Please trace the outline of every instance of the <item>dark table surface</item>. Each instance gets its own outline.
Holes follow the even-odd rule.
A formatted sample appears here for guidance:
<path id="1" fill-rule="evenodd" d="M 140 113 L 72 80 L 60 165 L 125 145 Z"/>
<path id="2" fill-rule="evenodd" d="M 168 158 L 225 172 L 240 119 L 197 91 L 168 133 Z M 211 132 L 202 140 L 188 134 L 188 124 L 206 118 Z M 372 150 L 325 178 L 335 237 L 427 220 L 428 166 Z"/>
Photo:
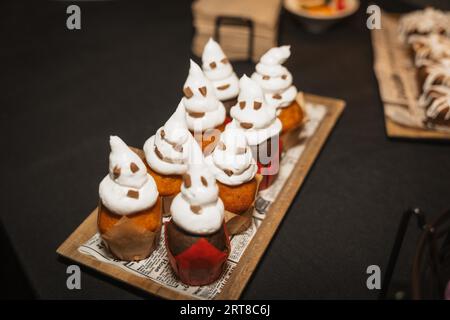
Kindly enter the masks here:
<path id="1" fill-rule="evenodd" d="M 148 296 L 83 268 L 82 289 L 70 291 L 66 287 L 66 261 L 58 259 L 55 250 L 95 207 L 98 199 L 98 184 L 107 171 L 108 136 L 115 133 L 132 145 L 139 146 L 163 124 L 175 108 L 181 96 L 181 88 L 187 75 L 192 33 L 190 2 L 174 1 L 159 5 L 149 2 L 81 2 L 82 30 L 69 32 L 65 26 L 67 2 L 43 1 L 31 4 L 23 2 L 4 3 L 0 6 L 1 106 L 1 220 L 10 251 L 3 259 L 16 259 L 12 269 L 24 276 L 38 298 L 139 298 Z M 384 270 L 401 214 L 408 206 L 420 206 L 432 216 L 449 207 L 450 153 L 448 143 L 390 140 L 385 135 L 382 107 L 374 74 L 370 34 L 365 25 L 365 5 L 358 14 L 322 35 L 313 35 L 306 32 L 287 14 L 281 15 L 280 44 L 291 44 L 293 54 L 286 65 L 293 74 L 296 86 L 304 91 L 346 100 L 347 106 L 244 292 L 242 298 L 375 298 L 378 292 L 366 289 L 366 266 L 378 265 Z M 394 284 L 407 285 L 418 232 L 412 231 L 407 234 L 406 244 L 395 273 Z M 255 65 L 244 62 L 233 64 L 238 74 L 251 73 Z"/>

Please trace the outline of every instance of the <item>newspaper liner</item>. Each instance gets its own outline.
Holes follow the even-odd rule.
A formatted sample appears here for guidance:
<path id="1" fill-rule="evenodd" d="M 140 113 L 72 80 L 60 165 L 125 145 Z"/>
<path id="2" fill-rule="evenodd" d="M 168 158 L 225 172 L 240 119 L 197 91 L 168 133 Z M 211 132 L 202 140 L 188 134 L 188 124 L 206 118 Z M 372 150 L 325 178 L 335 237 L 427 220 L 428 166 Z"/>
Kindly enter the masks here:
<path id="1" fill-rule="evenodd" d="M 382 12 L 382 29 L 375 29 L 371 31 L 374 54 L 374 68 L 378 81 L 381 98 L 384 106 L 384 113 L 387 118 L 400 125 L 407 127 L 446 132 L 450 134 L 450 129 L 445 127 L 424 123 L 425 113 L 423 109 L 418 106 L 418 98 L 420 94 L 420 89 L 417 80 L 417 69 L 414 65 L 410 49 L 400 41 L 398 31 L 398 15 Z"/>
<path id="2" fill-rule="evenodd" d="M 278 177 L 270 187 L 258 193 L 255 203 L 255 208 L 252 213 L 252 219 L 250 227 L 243 232 L 230 236 L 231 251 L 226 262 L 222 276 L 212 284 L 205 286 L 189 286 L 182 283 L 177 279 L 170 266 L 164 243 L 164 228 L 162 231 L 159 245 L 149 258 L 139 261 L 131 262 L 114 259 L 107 250 L 98 233 L 78 248 L 79 252 L 92 256 L 100 261 L 112 264 L 128 272 L 151 280 L 165 287 L 191 297 L 204 300 L 213 299 L 222 289 L 263 221 L 270 206 L 277 197 L 303 153 L 306 146 L 316 131 L 326 114 L 326 106 L 306 102 L 305 108 L 308 115 L 308 121 L 304 125 L 299 137 L 300 144 L 286 151 L 281 162 Z M 167 222 L 170 218 L 164 217 L 162 222 Z"/>

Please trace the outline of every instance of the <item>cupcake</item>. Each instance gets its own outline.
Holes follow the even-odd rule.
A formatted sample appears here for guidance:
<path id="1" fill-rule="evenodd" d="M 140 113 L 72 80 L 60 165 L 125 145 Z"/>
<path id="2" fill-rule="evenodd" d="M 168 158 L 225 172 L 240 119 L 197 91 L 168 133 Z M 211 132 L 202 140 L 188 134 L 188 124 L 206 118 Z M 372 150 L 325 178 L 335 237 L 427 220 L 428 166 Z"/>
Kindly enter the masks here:
<path id="1" fill-rule="evenodd" d="M 172 219 L 165 224 L 165 242 L 171 266 L 174 272 L 183 283 L 195 286 L 207 285 L 218 279 L 222 273 L 230 250 L 230 245 L 228 235 L 224 221 L 224 206 L 218 195 L 218 187 L 214 176 L 204 163 L 202 152 L 198 146 L 194 144 L 192 149 L 194 156 L 188 166 L 188 171 L 184 176 L 180 194 L 175 197 L 171 206 Z"/>
<path id="2" fill-rule="evenodd" d="M 202 64 L 203 70 L 207 78 L 211 81 L 214 88 L 214 91 L 217 97 L 224 105 L 227 111 L 234 105 L 236 104 L 236 100 L 239 93 L 239 82 L 232 66 L 218 43 L 211 38 L 210 38 L 204 48 L 202 56 Z"/>
<path id="3" fill-rule="evenodd" d="M 184 96 L 181 102 L 185 110 L 187 127 L 201 146 L 204 151 L 209 144 L 214 142 L 225 126 L 225 120 L 226 112 L 223 103 L 219 101 L 214 92 L 214 88 L 201 69 L 195 62 L 191 60 L 189 74 L 187 79 L 183 87 Z"/>
<path id="4" fill-rule="evenodd" d="M 175 112 L 163 126 L 157 130 L 156 134 L 150 137 L 145 143 L 143 148 L 145 153 L 145 157 L 148 164 L 148 171 L 155 181 L 160 195 L 164 197 L 170 197 L 179 194 L 182 182 L 182 175 L 187 171 L 187 163 L 189 152 L 189 147 L 193 139 L 186 125 L 184 108 L 180 102 Z"/>
<path id="5" fill-rule="evenodd" d="M 161 206 L 156 185 L 153 179 L 147 172 L 146 166 L 139 156 L 135 153 L 117 136 L 110 136 L 111 152 L 109 158 L 109 173 L 101 182 L 99 188 L 100 203 L 98 210 L 98 230 L 104 242 L 114 256 L 119 259 L 129 261 L 140 260 L 148 257 L 158 244 L 162 221 L 161 212 Z"/>
<path id="6" fill-rule="evenodd" d="M 423 109 L 425 113 L 425 124 L 432 127 L 442 127 L 448 129 L 450 126 L 450 88 L 446 86 L 440 85 L 433 85 L 428 88 L 428 90 L 424 91 L 420 97 L 418 103 L 419 107 Z"/>
<path id="7" fill-rule="evenodd" d="M 282 133 L 289 131 L 300 126 L 304 116 L 302 107 L 297 100 L 297 96 L 298 92 L 296 88 L 292 83 L 292 74 L 282 65 L 290 55 L 290 46 L 283 46 L 273 48 L 268 51 L 261 57 L 260 61 L 256 66 L 256 72 L 252 74 L 252 79 L 260 85 L 264 92 L 267 103 L 278 110 L 278 117 L 282 124 Z"/>
<path id="8" fill-rule="evenodd" d="M 450 35 L 450 16 L 444 12 L 430 7 L 428 7 L 423 10 L 417 10 L 402 16 L 399 21 L 398 29 L 401 41 L 408 41 L 409 36 L 416 34 L 422 35 L 437 34 Z"/>
<path id="9" fill-rule="evenodd" d="M 260 186 L 260 190 L 269 186 L 278 172 L 281 152 L 281 145 L 279 137 L 282 125 L 276 114 L 276 109 L 268 105 L 265 100 L 263 92 L 258 83 L 244 75 L 240 80 L 240 92 L 237 104 L 231 108 L 230 113 L 233 121 L 226 127 L 242 129 L 243 132 L 252 151 L 253 156 L 257 162 L 258 168 L 258 172 L 264 176 Z"/>
<path id="10" fill-rule="evenodd" d="M 210 169 L 215 175 L 219 189 L 219 196 L 224 204 L 225 210 L 238 214 L 246 212 L 253 204 L 257 192 L 258 184 L 255 177 L 258 168 L 253 156 L 245 135 L 241 129 L 227 127 L 225 131 L 221 134 L 220 139 L 214 150 L 205 160 Z"/>

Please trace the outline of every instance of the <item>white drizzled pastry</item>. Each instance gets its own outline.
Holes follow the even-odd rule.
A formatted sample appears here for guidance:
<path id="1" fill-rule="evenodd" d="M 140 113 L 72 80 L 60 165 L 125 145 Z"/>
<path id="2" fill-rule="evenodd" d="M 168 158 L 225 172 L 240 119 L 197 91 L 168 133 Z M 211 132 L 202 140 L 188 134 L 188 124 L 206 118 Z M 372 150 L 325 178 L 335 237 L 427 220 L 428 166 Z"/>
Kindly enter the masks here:
<path id="1" fill-rule="evenodd" d="M 253 179 L 257 171 L 257 165 L 252 155 L 252 151 L 248 145 L 246 137 L 241 129 L 227 127 L 227 129 L 221 134 L 219 143 L 215 148 L 211 155 L 206 158 L 206 162 L 215 175 L 217 180 L 224 184 L 231 186 L 236 186 L 247 182 Z"/>
<path id="2" fill-rule="evenodd" d="M 198 132 L 202 132 L 208 129 L 212 129 L 224 123 L 226 111 L 221 101 L 219 101 L 214 92 L 214 89 L 211 83 L 206 77 L 202 70 L 192 59 L 190 62 L 190 68 L 188 77 L 183 87 L 184 96 L 181 102 L 185 108 L 186 114 L 186 122 L 189 130 Z"/>
<path id="3" fill-rule="evenodd" d="M 252 74 L 252 79 L 258 83 L 264 91 L 266 100 L 269 105 L 278 108 L 288 107 L 295 99 L 297 95 L 297 89 L 292 83 L 292 74 L 282 64 L 290 57 L 290 46 L 273 47 L 265 53 L 261 58 L 259 62 L 256 66 L 256 72 Z"/>
<path id="4" fill-rule="evenodd" d="M 183 183 L 181 187 L 181 193 L 176 196 L 173 201 L 170 208 L 173 221 L 176 225 L 185 231 L 192 234 L 203 235 L 214 233 L 222 227 L 224 216 L 224 205 L 218 195 L 218 188 L 214 174 L 209 169 L 205 163 L 201 149 L 197 144 L 193 143 L 187 172 L 183 177 Z"/>
<path id="5" fill-rule="evenodd" d="M 279 134 L 281 130 L 281 122 L 276 116 L 276 109 L 270 106 L 266 103 L 262 89 L 256 82 L 244 75 L 240 80 L 240 93 L 238 97 L 238 103 L 230 109 L 230 114 L 233 119 L 229 126 L 242 129 L 250 146 L 255 146 L 274 136 Z"/>
<path id="6" fill-rule="evenodd" d="M 418 34 L 425 35 L 433 33 L 450 35 L 450 16 L 442 11 L 428 7 L 423 10 L 414 11 L 401 17 L 399 21 L 399 32 L 401 41 L 406 41 L 408 37 L 413 34 Z"/>
<path id="7" fill-rule="evenodd" d="M 443 59 L 438 63 L 432 64 L 424 67 L 425 79 L 423 83 L 423 88 L 422 88 L 424 92 L 429 91 L 432 86 L 437 85 L 445 86 L 450 88 L 450 59 Z"/>
<path id="8" fill-rule="evenodd" d="M 206 76 L 212 83 L 214 87 L 215 93 L 219 100 L 224 101 L 237 97 L 239 90 L 238 79 L 229 61 L 218 43 L 211 38 L 210 38 L 204 48 L 202 56 L 202 63 L 203 70 Z"/>
<path id="9" fill-rule="evenodd" d="M 145 143 L 143 147 L 147 161 L 152 170 L 164 175 L 179 175 L 185 173 L 187 169 L 187 164 L 189 153 L 189 147 L 192 140 L 192 136 L 186 125 L 184 108 L 180 102 L 175 112 L 165 124 L 165 125 L 157 130 L 156 134 L 149 138 Z"/>
<path id="10" fill-rule="evenodd" d="M 110 139 L 111 152 L 109 158 L 109 173 L 101 182 L 99 188 L 99 195 L 102 202 L 109 210 L 119 215 L 127 215 L 147 209 L 154 205 L 158 197 L 158 192 L 154 180 L 147 172 L 146 166 L 140 158 L 117 136 L 111 136 Z"/>
<path id="11" fill-rule="evenodd" d="M 418 35 L 414 35 L 410 37 L 408 41 L 411 45 L 414 51 L 415 55 L 415 66 L 420 67 L 432 63 L 439 62 L 441 59 L 450 58 L 450 39 L 445 36 L 437 34 L 432 34 L 427 36 Z"/>
<path id="12" fill-rule="evenodd" d="M 428 90 L 423 92 L 418 101 L 419 106 L 425 110 L 425 114 L 427 119 L 424 121 L 437 125 L 446 126 L 450 126 L 450 88 L 445 86 L 439 85 L 432 85 Z"/>

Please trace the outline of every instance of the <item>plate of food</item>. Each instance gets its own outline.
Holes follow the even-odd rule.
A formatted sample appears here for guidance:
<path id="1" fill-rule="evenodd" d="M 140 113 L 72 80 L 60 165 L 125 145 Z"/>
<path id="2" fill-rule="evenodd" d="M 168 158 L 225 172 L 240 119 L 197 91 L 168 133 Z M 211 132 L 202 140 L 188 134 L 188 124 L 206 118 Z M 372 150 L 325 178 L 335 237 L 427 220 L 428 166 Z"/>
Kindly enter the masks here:
<path id="1" fill-rule="evenodd" d="M 320 33 L 324 31 L 334 24 L 343 19 L 352 15 L 358 10 L 360 3 L 358 0 L 284 0 L 284 5 L 285 9 L 294 15 L 298 21 L 304 25 L 310 32 L 316 33 Z"/>

